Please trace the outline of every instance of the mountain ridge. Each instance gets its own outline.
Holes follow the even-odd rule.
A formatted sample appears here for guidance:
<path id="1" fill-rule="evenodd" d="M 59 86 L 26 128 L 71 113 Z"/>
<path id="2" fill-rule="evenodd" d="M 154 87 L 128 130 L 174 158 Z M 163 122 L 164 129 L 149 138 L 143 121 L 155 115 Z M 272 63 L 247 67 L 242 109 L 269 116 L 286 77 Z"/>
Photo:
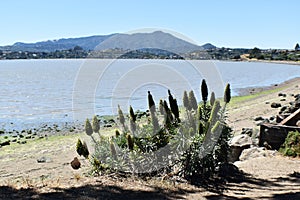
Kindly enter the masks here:
<path id="1" fill-rule="evenodd" d="M 201 46 L 193 44 L 177 37 L 171 34 L 160 31 L 156 31 L 151 33 L 144 33 L 124 34 L 118 33 L 106 35 L 97 35 L 84 37 L 68 38 L 63 38 L 55 40 L 39 41 L 41 42 L 29 43 L 17 42 L 12 45 L 0 46 L 0 50 L 15 51 L 42 52 L 51 52 L 63 50 L 72 49 L 77 46 L 80 46 L 83 50 L 87 51 L 92 50 L 100 50 L 115 49 L 117 48 L 127 50 L 134 50 L 146 48 L 152 48 L 161 49 L 177 53 L 185 53 L 199 50 L 203 50 L 207 49 L 216 48 L 213 44 L 207 43 Z"/>

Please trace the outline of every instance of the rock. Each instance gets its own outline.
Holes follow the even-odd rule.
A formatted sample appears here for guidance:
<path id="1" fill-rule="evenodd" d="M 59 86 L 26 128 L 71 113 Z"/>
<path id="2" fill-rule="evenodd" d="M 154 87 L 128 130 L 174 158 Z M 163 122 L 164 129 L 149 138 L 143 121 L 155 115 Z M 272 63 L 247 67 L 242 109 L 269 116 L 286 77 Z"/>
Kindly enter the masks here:
<path id="1" fill-rule="evenodd" d="M 241 134 L 245 134 L 251 137 L 252 137 L 253 133 L 253 129 L 251 128 L 242 128 L 242 130 Z"/>
<path id="2" fill-rule="evenodd" d="M 17 142 L 17 139 L 15 138 L 10 141 L 12 142 Z"/>
<path id="3" fill-rule="evenodd" d="M 270 102 L 265 102 L 265 104 L 270 104 Z"/>
<path id="4" fill-rule="evenodd" d="M 282 99 L 279 101 L 283 101 L 281 102 L 286 101 L 286 99 Z"/>
<path id="5" fill-rule="evenodd" d="M 6 132 L 4 130 L 0 130 L 0 134 L 4 134 Z"/>
<path id="6" fill-rule="evenodd" d="M 265 123 L 269 123 L 271 121 L 268 119 L 264 119 L 264 120 L 256 123 L 257 126 L 261 126 L 260 125 Z"/>
<path id="7" fill-rule="evenodd" d="M 245 134 L 241 134 L 241 135 L 236 136 L 232 138 L 229 142 L 229 145 L 232 146 L 236 146 L 243 147 L 241 146 L 251 145 L 252 143 L 251 137 Z"/>
<path id="8" fill-rule="evenodd" d="M 300 120 L 296 122 L 296 126 L 299 127 L 300 127 Z"/>
<path id="9" fill-rule="evenodd" d="M 28 143 L 24 140 L 20 141 L 17 141 L 18 144 L 24 144 Z"/>
<path id="10" fill-rule="evenodd" d="M 264 118 L 260 116 L 256 117 L 255 116 L 254 121 L 259 121 L 264 120 Z"/>
<path id="11" fill-rule="evenodd" d="M 234 162 L 238 160 L 241 154 L 241 152 L 245 149 L 250 148 L 251 144 L 252 146 L 252 141 L 251 137 L 245 134 L 241 134 L 241 135 L 236 136 L 232 138 L 229 142 L 230 149 L 229 160 L 230 162 Z"/>
<path id="12" fill-rule="evenodd" d="M 115 120 L 114 119 L 110 119 L 109 118 L 108 123 L 113 124 L 115 124 Z"/>
<path id="13" fill-rule="evenodd" d="M 255 158 L 262 157 L 268 157 L 275 156 L 277 152 L 278 151 L 274 151 L 266 150 L 265 147 L 254 147 L 247 149 L 243 150 L 243 151 L 240 156 L 240 160 L 243 161 Z"/>
<path id="14" fill-rule="evenodd" d="M 38 163 L 48 163 L 52 161 L 51 158 L 47 158 L 43 156 L 44 157 L 42 157 L 38 159 L 37 160 Z"/>
<path id="15" fill-rule="evenodd" d="M 280 111 L 282 112 L 286 110 L 287 110 L 288 107 L 286 106 L 282 106 L 284 107 L 281 107 Z"/>
<path id="16" fill-rule="evenodd" d="M 280 97 L 286 97 L 286 94 L 280 93 L 277 95 Z"/>
<path id="17" fill-rule="evenodd" d="M 105 124 L 103 127 L 109 128 L 113 126 L 110 124 Z"/>
<path id="18" fill-rule="evenodd" d="M 1 146 L 6 146 L 10 145 L 10 141 L 9 140 L 6 140 L 1 142 L 0 143 Z"/>
<path id="19" fill-rule="evenodd" d="M 271 105 L 272 108 L 278 108 L 282 106 L 280 105 L 282 104 L 273 102 Z"/>
<path id="20" fill-rule="evenodd" d="M 70 163 L 72 168 L 76 170 L 80 168 L 81 164 L 77 157 L 76 157 L 72 160 L 74 161 L 70 161 L 72 162 Z"/>
<path id="21" fill-rule="evenodd" d="M 25 139 L 29 139 L 33 138 L 29 135 L 25 136 Z"/>

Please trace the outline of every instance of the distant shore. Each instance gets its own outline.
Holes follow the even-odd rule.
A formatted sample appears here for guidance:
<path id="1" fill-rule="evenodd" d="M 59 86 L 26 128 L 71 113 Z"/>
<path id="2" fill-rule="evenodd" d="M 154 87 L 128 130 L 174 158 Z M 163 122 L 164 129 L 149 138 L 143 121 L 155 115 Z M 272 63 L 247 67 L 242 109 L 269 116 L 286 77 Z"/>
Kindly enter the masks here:
<path id="1" fill-rule="evenodd" d="M 257 62 L 268 63 L 281 64 L 296 65 L 300 65 L 300 61 L 296 61 L 280 60 L 259 60 L 255 59 L 257 60 L 243 60 L 240 62 Z"/>
<path id="2" fill-rule="evenodd" d="M 300 74 L 299 77 L 288 80 L 281 83 L 275 83 L 269 86 L 259 87 L 250 87 L 237 89 L 238 96 L 244 96 L 253 95 L 264 91 L 273 90 L 279 88 L 283 88 L 294 83 L 295 84 L 300 83 Z"/>

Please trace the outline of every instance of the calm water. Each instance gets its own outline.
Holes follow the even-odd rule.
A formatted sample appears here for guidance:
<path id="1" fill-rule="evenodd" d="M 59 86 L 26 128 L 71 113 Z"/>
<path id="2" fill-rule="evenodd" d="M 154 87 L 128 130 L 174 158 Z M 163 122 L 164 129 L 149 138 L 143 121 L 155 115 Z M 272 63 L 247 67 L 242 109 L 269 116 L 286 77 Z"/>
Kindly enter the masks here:
<path id="1" fill-rule="evenodd" d="M 200 99 L 199 87 L 202 77 L 206 79 L 211 91 L 215 91 L 218 96 L 222 96 L 224 84 L 229 82 L 235 95 L 238 88 L 243 88 L 253 86 L 265 86 L 286 81 L 286 80 L 300 76 L 300 66 L 292 65 L 238 62 L 204 61 L 159 60 L 45 60 L 1 60 L 0 65 L 0 128 L 11 129 L 17 129 L 33 127 L 43 123 L 60 123 L 76 121 L 81 121 L 95 113 L 101 115 L 116 114 L 116 108 L 119 103 L 126 113 L 129 104 L 133 106 L 135 110 L 139 109 L 143 110 L 147 108 L 147 91 L 150 90 L 157 102 L 161 98 L 167 98 L 167 89 L 171 90 L 181 104 L 183 90 L 193 89 L 199 101 Z"/>

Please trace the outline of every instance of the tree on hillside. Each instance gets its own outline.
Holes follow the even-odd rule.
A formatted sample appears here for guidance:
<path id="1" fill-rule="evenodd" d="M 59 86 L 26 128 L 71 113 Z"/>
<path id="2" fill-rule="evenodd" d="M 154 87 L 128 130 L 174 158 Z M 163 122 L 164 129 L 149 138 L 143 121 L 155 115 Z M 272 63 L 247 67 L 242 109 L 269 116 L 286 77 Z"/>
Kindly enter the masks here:
<path id="1" fill-rule="evenodd" d="M 296 51 L 300 50 L 300 47 L 298 42 L 295 47 L 295 51 Z"/>

